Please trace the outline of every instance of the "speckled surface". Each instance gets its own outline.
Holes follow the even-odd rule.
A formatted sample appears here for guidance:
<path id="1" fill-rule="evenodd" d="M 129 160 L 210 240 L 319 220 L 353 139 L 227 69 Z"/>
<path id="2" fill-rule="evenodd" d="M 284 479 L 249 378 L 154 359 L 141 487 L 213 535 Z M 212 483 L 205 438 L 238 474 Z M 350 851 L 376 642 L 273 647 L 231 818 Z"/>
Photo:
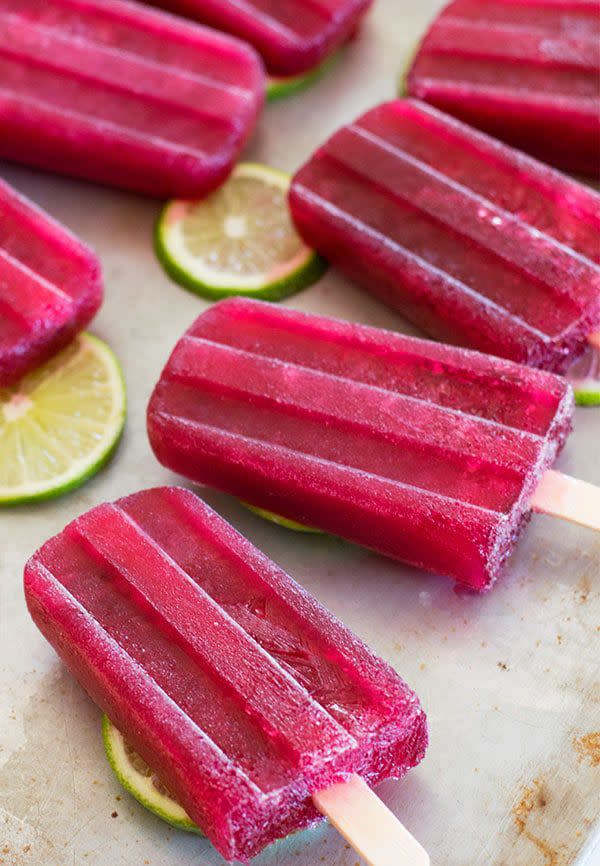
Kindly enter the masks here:
<path id="1" fill-rule="evenodd" d="M 598 671 L 600 537 L 549 518 L 535 516 L 506 573 L 491 594 L 481 597 L 458 595 L 449 580 L 427 576 L 331 538 L 296 534 L 261 521 L 229 498 L 206 491 L 206 499 L 312 592 L 399 670 L 420 695 L 430 718 L 431 746 L 424 763 L 401 783 L 384 783 L 380 794 L 430 851 L 435 866 L 563 866 L 584 860 L 600 810 L 600 695 Z M 144 413 L 150 390 L 174 342 L 205 304 L 172 284 L 154 259 L 150 239 L 158 203 L 1 164 L 0 174 L 82 235 L 98 251 L 105 268 L 107 298 L 92 330 L 111 344 L 122 360 L 129 389 L 130 413 L 124 440 L 114 462 L 83 489 L 57 502 L 0 513 L 0 864 L 15 866 L 105 866 L 217 866 L 223 862 L 206 841 L 173 831 L 148 814 L 118 788 L 103 757 L 98 711 L 64 669 L 28 618 L 21 591 L 22 566 L 28 554 L 75 515 L 104 500 L 176 479 L 154 461 L 146 440 Z M 309 91 L 268 107 L 248 156 L 291 171 L 334 129 L 377 101 L 393 96 L 398 75 L 439 3 L 378 0 L 363 33 L 324 80 Z M 404 322 L 331 271 L 318 285 L 287 301 L 290 306 L 410 332 Z M 323 826 L 275 845 L 254 861 L 257 866 L 355 866 L 358 858 L 332 830 Z M 600 484 L 600 411 L 578 409 L 575 430 L 559 462 L 562 470 Z M 585 866 L 600 862 L 590 853 Z"/>

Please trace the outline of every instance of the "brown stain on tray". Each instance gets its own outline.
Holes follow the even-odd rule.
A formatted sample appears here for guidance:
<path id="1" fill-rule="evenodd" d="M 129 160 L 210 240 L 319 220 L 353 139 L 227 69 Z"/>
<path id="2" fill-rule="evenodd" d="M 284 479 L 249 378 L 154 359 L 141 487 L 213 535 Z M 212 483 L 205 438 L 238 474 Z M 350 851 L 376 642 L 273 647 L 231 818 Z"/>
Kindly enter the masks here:
<path id="1" fill-rule="evenodd" d="M 591 732 L 573 739 L 573 745 L 579 761 L 588 761 L 592 767 L 596 767 L 600 766 L 600 731 L 596 732 Z"/>
<path id="2" fill-rule="evenodd" d="M 528 826 L 530 817 L 532 813 L 544 810 L 548 804 L 548 796 L 544 781 L 540 779 L 534 779 L 531 784 L 524 788 L 519 802 L 513 807 L 512 812 L 514 820 L 518 833 L 530 841 L 544 857 L 545 866 L 560 866 L 562 858 L 559 852 L 533 832 Z"/>

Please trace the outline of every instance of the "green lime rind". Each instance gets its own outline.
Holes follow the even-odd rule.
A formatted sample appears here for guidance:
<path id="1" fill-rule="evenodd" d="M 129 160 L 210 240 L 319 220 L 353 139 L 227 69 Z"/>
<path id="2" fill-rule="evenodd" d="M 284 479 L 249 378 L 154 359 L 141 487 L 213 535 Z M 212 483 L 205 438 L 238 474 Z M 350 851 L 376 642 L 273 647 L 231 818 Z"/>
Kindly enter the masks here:
<path id="1" fill-rule="evenodd" d="M 87 465 L 81 466 L 57 483 L 49 479 L 45 488 L 39 484 L 30 486 L 35 487 L 35 492 L 23 492 L 15 495 L 0 488 L 0 507 L 13 507 L 51 500 L 67 494 L 80 487 L 98 473 L 113 457 L 121 440 L 127 416 L 127 402 L 126 387 L 122 367 L 116 355 L 105 342 L 87 332 L 82 332 L 76 339 L 89 342 L 104 357 L 111 369 L 117 400 L 118 409 L 113 423 L 106 433 L 100 450 Z"/>
<path id="2" fill-rule="evenodd" d="M 179 804 L 170 797 L 160 792 L 153 783 L 150 776 L 144 775 L 136 770 L 127 756 L 124 738 L 105 714 L 102 720 L 102 734 L 106 755 L 112 770 L 122 787 L 138 801 L 145 808 L 175 828 L 199 835 L 203 835 L 199 829 Z"/>
<path id="3" fill-rule="evenodd" d="M 155 232 L 155 248 L 156 254 L 164 269 L 171 278 L 185 289 L 209 300 L 218 300 L 234 296 L 244 296 L 269 301 L 279 301 L 306 288 L 319 280 L 328 269 L 328 263 L 317 254 L 310 250 L 305 261 L 293 274 L 257 289 L 247 290 L 235 286 L 223 287 L 212 286 L 196 278 L 169 256 L 165 246 L 164 231 L 161 227 L 161 217 L 159 217 Z"/>
<path id="4" fill-rule="evenodd" d="M 410 51 L 398 76 L 397 91 L 399 97 L 404 98 L 409 98 L 408 87 L 408 78 L 414 62 L 420 49 L 422 42 L 418 42 L 415 46 L 412 51 Z"/>
<path id="5" fill-rule="evenodd" d="M 172 250 L 169 241 L 169 233 L 172 222 L 170 209 L 179 205 L 177 199 L 167 203 L 162 209 L 155 226 L 154 239 L 155 252 L 163 268 L 172 279 L 186 289 L 209 300 L 217 300 L 233 296 L 242 296 L 271 301 L 279 301 L 317 282 L 328 268 L 327 262 L 307 246 L 301 262 L 279 278 L 251 288 L 241 285 L 215 285 L 203 279 L 182 264 Z M 281 189 L 289 180 L 289 175 L 269 167 L 250 163 L 242 163 L 233 171 L 242 173 L 248 171 L 267 177 L 277 178 Z"/>
<path id="6" fill-rule="evenodd" d="M 326 75 L 339 61 L 344 51 L 340 50 L 306 73 L 294 76 L 284 77 L 270 76 L 267 78 L 266 91 L 266 97 L 268 102 L 274 102 L 293 95 L 306 89 L 314 84 Z"/>
<path id="7" fill-rule="evenodd" d="M 240 500 L 243 505 L 258 516 L 285 528 L 299 532 L 311 534 L 325 534 L 322 530 L 299 523 L 272 512 L 250 504 L 250 503 Z"/>
<path id="8" fill-rule="evenodd" d="M 578 406 L 591 407 L 600 406 L 600 381 L 595 379 L 584 379 L 572 381 L 576 403 Z"/>

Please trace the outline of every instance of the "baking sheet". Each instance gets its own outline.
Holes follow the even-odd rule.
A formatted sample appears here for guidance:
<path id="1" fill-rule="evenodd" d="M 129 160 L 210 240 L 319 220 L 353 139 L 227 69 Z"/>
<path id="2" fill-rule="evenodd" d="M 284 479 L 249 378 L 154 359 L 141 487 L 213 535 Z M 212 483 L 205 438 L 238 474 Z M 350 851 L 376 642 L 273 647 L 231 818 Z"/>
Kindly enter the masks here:
<path id="1" fill-rule="evenodd" d="M 600 538 L 550 518 L 535 517 L 505 576 L 487 597 L 458 595 L 448 580 L 427 576 L 332 538 L 297 535 L 259 520 L 229 498 L 206 491 L 206 499 L 287 570 L 400 671 L 419 694 L 430 718 L 431 746 L 424 762 L 402 782 L 383 784 L 379 793 L 428 849 L 436 866 L 559 866 L 600 861 L 592 850 L 600 805 L 600 696 L 598 652 Z M 107 298 L 92 330 L 110 343 L 123 361 L 129 392 L 129 419 L 123 443 L 111 466 L 76 493 L 54 502 L 0 513 L 0 863 L 15 866 L 104 866 L 218 866 L 223 862 L 207 841 L 173 831 L 139 807 L 116 783 L 103 756 L 98 711 L 64 669 L 28 618 L 21 591 L 22 564 L 38 545 L 76 515 L 98 503 L 148 486 L 179 481 L 156 463 L 146 441 L 144 415 L 149 392 L 175 340 L 206 305 L 172 284 L 159 268 L 151 249 L 151 233 L 159 205 L 151 201 L 2 164 L 0 174 L 83 236 L 99 252 L 105 267 Z M 334 129 L 377 102 L 393 96 L 398 75 L 439 3 L 378 0 L 362 35 L 325 79 L 308 92 L 269 106 L 247 156 L 291 171 Z M 290 306 L 414 333 L 406 323 L 331 271 L 318 285 L 286 301 Z M 324 825 L 272 846 L 253 862 L 258 866 L 356 866 L 357 857 L 333 830 Z M 559 468 L 600 485 L 600 411 L 579 409 L 574 432 Z"/>

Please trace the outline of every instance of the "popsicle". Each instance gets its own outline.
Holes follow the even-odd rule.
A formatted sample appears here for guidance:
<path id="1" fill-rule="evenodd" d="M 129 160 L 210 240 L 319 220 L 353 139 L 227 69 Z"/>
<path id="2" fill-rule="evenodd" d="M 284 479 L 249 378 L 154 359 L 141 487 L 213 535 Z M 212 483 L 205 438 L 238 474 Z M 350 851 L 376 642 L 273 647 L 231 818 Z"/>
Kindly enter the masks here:
<path id="1" fill-rule="evenodd" d="M 350 38 L 371 5 L 373 0 L 233 0 L 150 0 L 155 5 L 176 12 L 241 38 L 251 44 L 261 55 L 269 72 L 276 76 L 294 76 L 308 71 L 317 66 Z"/>
<path id="2" fill-rule="evenodd" d="M 325 813 L 335 820 L 369 862 L 379 866 L 417 866 L 430 862 L 423 850 L 369 789 L 383 778 L 400 777 L 421 760 L 427 744 L 426 718 L 417 698 L 396 673 L 297 584 L 190 491 L 172 487 L 144 491 L 90 510 L 45 544 L 29 561 L 25 570 L 25 593 L 31 616 L 76 678 L 160 778 L 225 859 L 248 859 L 272 841 L 316 822 Z M 353 829 L 343 823 L 360 804 L 374 824 L 369 828 L 359 814 Z"/>
<path id="3" fill-rule="evenodd" d="M 0 0 L 0 156 L 29 165 L 159 197 L 199 198 L 219 185 L 228 175 L 251 131 L 264 97 L 264 77 L 261 61 L 251 48 L 230 37 L 135 3 L 111 0 Z"/>
<path id="4" fill-rule="evenodd" d="M 291 211 L 302 238 L 350 277 L 435 338 L 561 373 L 584 351 L 590 339 L 600 341 L 600 196 L 595 192 L 425 104 L 409 100 L 397 100 L 375 108 L 332 136 L 295 175 L 290 192 Z"/>
<path id="5" fill-rule="evenodd" d="M 408 95 L 421 99 L 505 141 L 565 170 L 592 175 L 600 173 L 600 3 L 596 0 L 455 0 L 445 7 L 427 32 L 409 72 L 406 87 Z"/>
<path id="6" fill-rule="evenodd" d="M 479 592 L 490 587 L 513 549 L 533 507 L 557 514 L 561 502 L 579 496 L 578 515 L 566 514 L 573 502 L 564 505 L 565 517 L 600 529 L 600 493 L 590 485 L 564 487 L 563 476 L 549 470 L 570 429 L 573 407 L 572 389 L 562 377 L 470 351 L 244 299 L 233 299 L 217 304 L 200 316 L 177 344 L 152 395 L 147 412 L 151 446 L 161 463 L 186 477 L 230 493 L 252 505 L 292 521 L 332 533 L 428 571 L 450 576 Z M 545 496 L 538 492 L 543 479 Z"/>
<path id="7" fill-rule="evenodd" d="M 68 231 L 4 182 L 0 181 L 0 388 L 12 384 L 66 345 L 92 318 L 101 304 L 103 293 L 101 267 L 95 255 Z"/>

